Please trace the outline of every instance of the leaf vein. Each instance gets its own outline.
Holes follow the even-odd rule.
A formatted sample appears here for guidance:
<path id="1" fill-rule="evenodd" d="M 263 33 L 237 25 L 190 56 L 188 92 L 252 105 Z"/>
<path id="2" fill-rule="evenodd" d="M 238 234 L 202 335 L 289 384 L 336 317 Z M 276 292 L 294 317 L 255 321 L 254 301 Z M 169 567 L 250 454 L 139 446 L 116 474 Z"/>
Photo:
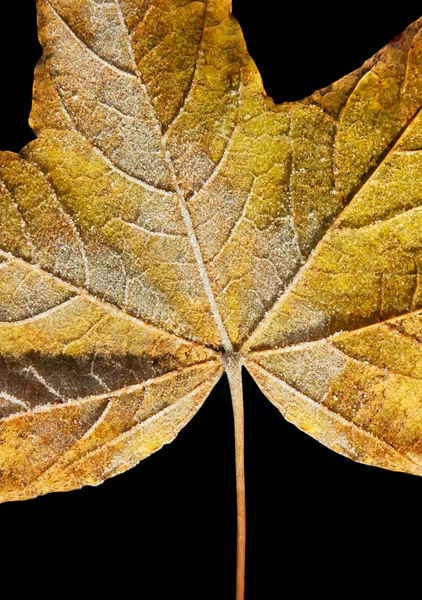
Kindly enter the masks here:
<path id="1" fill-rule="evenodd" d="M 208 0 L 205 0 L 204 13 L 203 26 L 201 36 L 197 48 L 195 60 L 195 64 L 189 84 L 188 88 L 185 94 L 178 111 L 171 121 L 168 125 L 166 131 L 166 135 L 167 135 L 180 117 L 181 117 L 185 110 L 186 105 L 189 101 L 193 91 L 195 79 L 197 75 L 199 59 L 202 46 L 204 39 L 205 29 L 206 29 L 205 25 L 207 16 L 208 6 Z"/>
<path id="2" fill-rule="evenodd" d="M 214 350 L 210 346 L 182 336 L 178 334 L 143 320 L 138 317 L 124 311 L 117 305 L 103 299 L 99 298 L 82 287 L 80 287 L 54 274 L 42 266 L 33 264 L 26 260 L 15 256 L 10 252 L 0 251 L 0 257 L 4 257 L 27 267 L 30 267 L 44 275 L 50 277 L 66 287 L 71 291 L 90 302 L 98 305 L 108 312 L 117 316 L 128 320 L 135 324 L 150 327 L 156 331 L 173 336 L 178 339 L 198 347 L 206 348 L 209 350 Z"/>
<path id="3" fill-rule="evenodd" d="M 109 62 L 104 59 L 89 47 L 73 30 L 65 20 L 58 12 L 52 4 L 50 0 L 45 0 L 58 20 L 62 22 L 66 29 L 77 42 L 97 61 L 107 68 L 112 70 L 119 75 L 127 78 L 131 78 L 132 80 L 136 80 L 136 76 L 134 73 L 125 70 Z"/>

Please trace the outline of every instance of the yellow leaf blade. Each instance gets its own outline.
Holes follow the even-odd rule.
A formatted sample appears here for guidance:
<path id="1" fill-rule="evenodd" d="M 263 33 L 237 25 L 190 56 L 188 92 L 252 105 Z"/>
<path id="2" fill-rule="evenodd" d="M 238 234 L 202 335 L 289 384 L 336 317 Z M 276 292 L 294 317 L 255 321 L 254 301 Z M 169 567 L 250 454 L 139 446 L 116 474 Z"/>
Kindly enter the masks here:
<path id="1" fill-rule="evenodd" d="M 350 193 L 358 185 L 357 190 L 317 244 L 306 262 L 291 281 L 246 344 L 247 348 L 262 348 L 295 344 L 311 339 L 321 339 L 341 330 L 347 330 L 382 321 L 418 308 L 420 300 L 419 275 L 419 253 L 422 243 L 420 235 L 420 209 L 421 161 L 419 151 L 422 126 L 420 106 L 415 113 L 416 91 L 407 80 L 408 73 L 422 72 L 419 59 L 422 40 L 419 20 L 408 29 L 398 42 L 393 42 L 380 53 L 376 62 L 355 87 L 344 106 L 335 143 L 336 181 L 332 191 L 347 200 L 345 189 Z M 366 141 L 371 157 L 365 156 L 359 145 Z M 365 175 L 358 175 L 364 165 Z"/>
<path id="2" fill-rule="evenodd" d="M 268 397 L 288 419 L 336 451 L 361 462 L 420 475 L 422 466 L 420 324 L 421 186 L 422 20 L 418 21 L 355 72 L 303 101 L 276 106 L 265 94 L 260 76 L 248 53 L 229 0 L 109 0 L 38 0 L 40 33 L 44 54 L 37 68 L 31 122 L 39 137 L 18 155 L 0 154 L 0 448 L 3 500 L 28 498 L 44 493 L 97 484 L 126 469 L 173 439 L 198 409 L 226 366 L 234 396 L 239 519 L 238 598 L 243 600 L 244 547 L 243 409 L 241 399 L 241 365 L 245 364 Z"/>
<path id="3" fill-rule="evenodd" d="M 360 362 L 337 349 L 337 344 L 324 341 L 306 346 L 277 351 L 257 353 L 245 364 L 264 393 L 281 412 L 286 419 L 331 449 L 355 461 L 388 469 L 422 475 L 422 429 L 420 424 L 422 391 L 422 382 L 370 364 L 365 359 Z"/>
<path id="4" fill-rule="evenodd" d="M 106 479 L 130 468 L 138 462 L 174 439 L 181 429 L 194 416 L 221 375 L 222 369 L 218 362 L 207 362 L 118 390 L 114 392 L 39 408 L 28 413 L 13 415 L 3 420 L 0 428 L 1 501 L 20 500 L 55 491 L 62 491 L 79 488 L 85 485 L 97 485 Z"/>

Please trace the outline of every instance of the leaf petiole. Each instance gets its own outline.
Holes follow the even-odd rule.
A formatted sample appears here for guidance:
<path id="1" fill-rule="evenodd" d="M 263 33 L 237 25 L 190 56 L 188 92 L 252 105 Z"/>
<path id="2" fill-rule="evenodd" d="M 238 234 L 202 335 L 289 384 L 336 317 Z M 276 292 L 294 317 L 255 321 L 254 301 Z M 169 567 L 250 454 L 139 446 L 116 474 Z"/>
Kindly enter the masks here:
<path id="1" fill-rule="evenodd" d="M 234 419 L 235 441 L 236 478 L 237 500 L 237 558 L 236 581 L 236 600 L 244 600 L 245 586 L 246 531 L 245 477 L 244 458 L 244 413 L 242 379 L 242 369 L 243 357 L 240 353 L 228 352 L 225 355 L 224 362 L 229 383 L 232 401 Z"/>

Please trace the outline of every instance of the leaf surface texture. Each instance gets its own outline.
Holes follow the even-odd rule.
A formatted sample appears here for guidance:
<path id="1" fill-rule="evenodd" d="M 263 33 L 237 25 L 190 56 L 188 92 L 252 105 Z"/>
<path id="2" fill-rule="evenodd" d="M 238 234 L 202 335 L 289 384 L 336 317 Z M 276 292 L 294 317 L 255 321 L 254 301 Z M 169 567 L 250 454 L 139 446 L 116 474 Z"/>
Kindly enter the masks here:
<path id="1" fill-rule="evenodd" d="M 422 259 L 422 21 L 418 21 L 356 71 L 303 101 L 275 105 L 266 94 L 228 0 L 38 0 L 39 30 L 44 53 L 36 69 L 31 124 L 38 137 L 18 154 L 0 153 L 0 499 L 13 500 L 95 484 L 128 468 L 172 440 L 200 407 L 223 372 L 227 356 L 239 355 L 265 394 L 290 421 L 331 448 L 357 461 L 420 475 L 422 467 L 422 285 L 420 264 Z"/>

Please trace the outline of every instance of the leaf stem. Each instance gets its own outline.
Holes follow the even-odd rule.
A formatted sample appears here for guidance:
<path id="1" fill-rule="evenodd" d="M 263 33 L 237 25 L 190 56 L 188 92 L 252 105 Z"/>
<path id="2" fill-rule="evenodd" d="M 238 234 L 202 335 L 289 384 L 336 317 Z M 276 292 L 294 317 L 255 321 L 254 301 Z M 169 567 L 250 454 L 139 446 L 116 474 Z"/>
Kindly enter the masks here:
<path id="1" fill-rule="evenodd" d="M 245 491 L 244 445 L 244 414 L 242 380 L 242 359 L 241 355 L 233 353 L 226 353 L 225 360 L 225 365 L 231 393 L 234 418 L 235 442 L 236 477 L 237 499 L 237 558 L 236 581 L 236 600 L 244 600 L 245 590 L 245 569 L 246 547 L 246 514 Z"/>

